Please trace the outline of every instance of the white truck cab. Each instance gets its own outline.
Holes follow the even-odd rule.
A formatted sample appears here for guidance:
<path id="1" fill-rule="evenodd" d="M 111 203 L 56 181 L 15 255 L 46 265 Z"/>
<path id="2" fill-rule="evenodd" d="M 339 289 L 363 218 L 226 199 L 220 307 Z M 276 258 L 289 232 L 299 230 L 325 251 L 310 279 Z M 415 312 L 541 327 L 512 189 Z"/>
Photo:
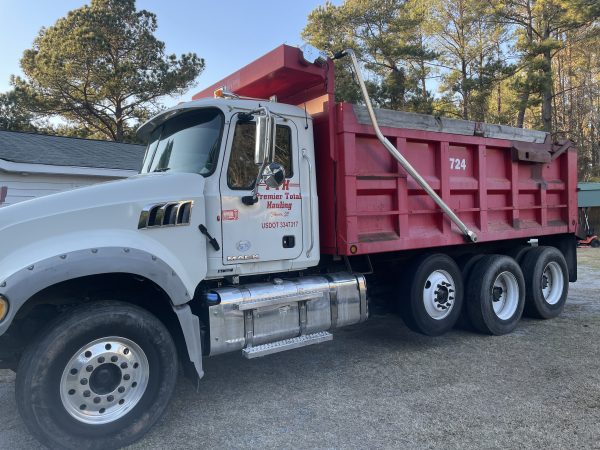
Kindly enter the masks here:
<path id="1" fill-rule="evenodd" d="M 141 175 L 160 173 L 194 172 L 204 179 L 204 200 L 196 199 L 192 209 L 192 232 L 196 234 L 189 244 L 197 243 L 207 255 L 207 272 L 202 278 L 220 278 L 227 276 L 258 274 L 302 269 L 318 264 L 318 220 L 316 183 L 314 173 L 314 149 L 312 139 L 312 119 L 298 107 L 270 102 L 250 100 L 205 99 L 182 104 L 163 113 L 142 126 L 139 133 L 149 141 Z M 241 199 L 251 194 L 261 164 L 255 164 L 256 120 L 247 113 L 268 108 L 276 124 L 274 162 L 280 164 L 286 175 L 280 186 L 273 188 L 260 181 L 256 194 L 257 202 L 246 206 Z M 218 244 L 219 249 L 197 231 L 201 223 Z M 147 229 L 150 235 L 156 226 L 153 222 Z M 200 220 L 194 220 L 196 214 L 205 216 Z M 164 198 L 165 202 L 181 200 Z"/>

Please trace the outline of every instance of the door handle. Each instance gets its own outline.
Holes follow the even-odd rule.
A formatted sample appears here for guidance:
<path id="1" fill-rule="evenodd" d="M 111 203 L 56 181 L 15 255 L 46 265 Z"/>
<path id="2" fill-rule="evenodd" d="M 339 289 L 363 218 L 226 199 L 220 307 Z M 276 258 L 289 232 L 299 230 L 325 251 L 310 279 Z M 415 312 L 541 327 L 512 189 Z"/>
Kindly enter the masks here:
<path id="1" fill-rule="evenodd" d="M 207 237 L 208 240 L 215 250 L 215 251 L 219 251 L 220 247 L 217 240 L 213 237 L 210 234 L 207 229 L 205 225 L 201 224 L 198 227 L 200 232 Z"/>
<path id="2" fill-rule="evenodd" d="M 312 187 L 312 165 L 307 149 L 303 148 L 302 151 L 302 157 L 306 160 L 308 167 L 308 171 L 309 201 L 309 215 L 308 220 L 310 228 L 310 243 L 309 247 L 306 252 L 306 258 L 310 257 L 312 251 L 314 246 L 314 233 L 312 219 L 313 204 Z"/>

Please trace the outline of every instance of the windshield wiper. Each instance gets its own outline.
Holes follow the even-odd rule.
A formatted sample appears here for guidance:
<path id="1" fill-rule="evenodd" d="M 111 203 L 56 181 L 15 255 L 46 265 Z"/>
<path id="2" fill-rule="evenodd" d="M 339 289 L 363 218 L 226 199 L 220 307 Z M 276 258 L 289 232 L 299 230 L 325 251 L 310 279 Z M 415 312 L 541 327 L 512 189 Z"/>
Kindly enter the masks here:
<path id="1" fill-rule="evenodd" d="M 155 172 L 165 172 L 171 169 L 168 167 L 164 167 L 162 168 L 158 168 L 152 171 Z"/>

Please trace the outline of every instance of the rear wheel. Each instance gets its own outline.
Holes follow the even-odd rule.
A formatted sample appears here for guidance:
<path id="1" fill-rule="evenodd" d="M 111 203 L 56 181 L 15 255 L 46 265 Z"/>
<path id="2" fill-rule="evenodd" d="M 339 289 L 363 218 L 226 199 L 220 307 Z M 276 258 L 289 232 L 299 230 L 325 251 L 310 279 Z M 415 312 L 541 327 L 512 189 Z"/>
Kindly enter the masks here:
<path id="1" fill-rule="evenodd" d="M 526 283 L 526 302 L 525 311 L 528 316 L 544 319 L 549 319 L 558 316 L 562 311 L 568 295 L 568 268 L 564 257 L 560 251 L 553 247 L 538 247 L 531 250 L 523 260 L 522 267 Z"/>
<path id="2" fill-rule="evenodd" d="M 51 448 L 82 449 L 106 449 L 119 448 L 135 441 L 144 435 L 163 413 L 173 392 L 177 376 L 177 362 L 175 346 L 167 329 L 157 318 L 139 307 L 119 302 L 102 302 L 78 307 L 58 318 L 25 353 L 20 361 L 16 385 L 17 404 L 24 421 L 34 436 Z"/>
<path id="3" fill-rule="evenodd" d="M 599 248 L 600 246 L 600 240 L 597 238 L 596 238 L 590 243 L 591 247 L 595 248 Z"/>
<path id="4" fill-rule="evenodd" d="M 487 255 L 478 262 L 471 272 L 466 289 L 466 303 L 468 315 L 473 326 L 482 333 L 497 335 L 507 334 L 515 328 L 523 312 L 525 293 L 525 285 L 522 272 L 518 264 L 512 258 L 502 255 Z"/>
<path id="5" fill-rule="evenodd" d="M 417 260 L 414 270 L 410 274 L 410 288 L 409 299 L 403 306 L 406 321 L 408 326 L 415 331 L 432 336 L 440 335 L 451 329 L 455 324 L 460 314 L 463 300 L 463 284 L 460 271 L 455 263 L 450 257 L 440 254 L 433 254 Z"/>
<path id="6" fill-rule="evenodd" d="M 457 260 L 457 263 L 461 271 L 463 279 L 465 283 L 471 271 L 475 265 L 486 255 L 482 254 L 476 254 L 474 255 L 465 255 Z"/>
<path id="7" fill-rule="evenodd" d="M 473 269 L 480 261 L 485 255 L 483 254 L 471 254 L 467 255 L 464 255 L 457 260 L 458 267 L 460 268 L 462 276 L 463 284 L 466 288 L 468 279 L 470 274 Z M 469 319 L 466 307 L 463 307 L 460 315 L 456 325 L 459 328 L 466 330 L 471 330 L 472 328 Z"/>

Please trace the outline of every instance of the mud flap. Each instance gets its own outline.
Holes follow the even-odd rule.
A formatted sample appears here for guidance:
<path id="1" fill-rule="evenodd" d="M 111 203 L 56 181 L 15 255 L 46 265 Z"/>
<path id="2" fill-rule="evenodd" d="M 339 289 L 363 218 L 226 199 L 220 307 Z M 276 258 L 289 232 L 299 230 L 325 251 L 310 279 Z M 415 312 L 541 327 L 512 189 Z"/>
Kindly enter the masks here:
<path id="1" fill-rule="evenodd" d="M 193 314 L 190 307 L 187 305 L 173 306 L 173 309 L 179 320 L 186 345 L 189 357 L 195 368 L 198 375 L 198 379 L 201 379 L 204 375 L 202 364 L 202 346 L 200 326 L 200 322 L 197 316 Z"/>

